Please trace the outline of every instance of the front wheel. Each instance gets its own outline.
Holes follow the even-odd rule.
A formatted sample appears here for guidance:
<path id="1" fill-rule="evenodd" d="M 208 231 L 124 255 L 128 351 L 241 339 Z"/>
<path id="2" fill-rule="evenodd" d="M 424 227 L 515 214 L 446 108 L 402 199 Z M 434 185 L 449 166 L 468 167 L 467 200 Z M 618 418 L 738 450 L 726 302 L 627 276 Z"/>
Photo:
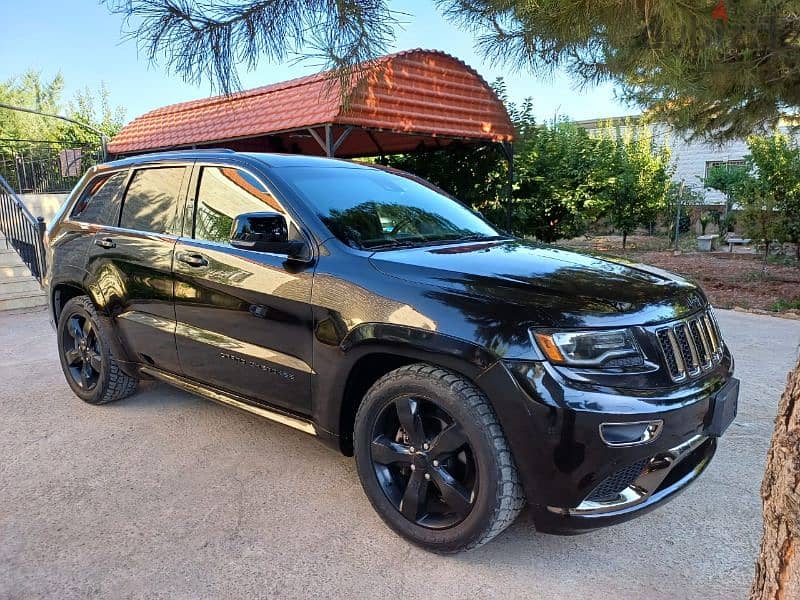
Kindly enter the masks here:
<path id="1" fill-rule="evenodd" d="M 363 488 L 377 512 L 391 528 L 414 543 L 434 552 L 451 553 L 474 548 L 492 539 L 512 523 L 525 504 L 517 470 L 505 437 L 488 399 L 469 381 L 451 371 L 425 364 L 414 364 L 392 371 L 376 382 L 364 397 L 356 417 L 354 439 L 356 462 Z"/>

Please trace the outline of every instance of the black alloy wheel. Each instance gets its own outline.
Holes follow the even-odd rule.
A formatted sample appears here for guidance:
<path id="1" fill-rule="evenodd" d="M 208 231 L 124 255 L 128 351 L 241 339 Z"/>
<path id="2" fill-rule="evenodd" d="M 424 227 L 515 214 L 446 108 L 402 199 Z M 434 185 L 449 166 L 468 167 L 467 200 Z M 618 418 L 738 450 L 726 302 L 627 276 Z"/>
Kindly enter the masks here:
<path id="1" fill-rule="evenodd" d="M 447 528 L 462 522 L 472 509 L 478 482 L 477 469 L 472 450 L 461 428 L 446 411 L 429 400 L 421 397 L 403 396 L 386 406 L 375 423 L 370 450 L 373 466 L 381 488 L 397 510 L 410 521 L 427 528 Z"/>
<path id="2" fill-rule="evenodd" d="M 425 363 L 415 363 L 393 370 L 376 381 L 363 397 L 356 415 L 353 434 L 354 451 L 358 472 L 364 491 L 378 514 L 398 534 L 425 549 L 440 553 L 452 553 L 474 548 L 492 539 L 512 523 L 524 506 L 525 499 L 517 468 L 501 426 L 488 399 L 474 383 L 452 371 Z"/>
<path id="3" fill-rule="evenodd" d="M 62 337 L 62 351 L 70 374 L 75 384 L 84 391 L 89 392 L 97 386 L 102 368 L 102 360 L 98 335 L 89 318 L 80 314 L 69 315 L 66 325 L 66 331 L 67 335 Z"/>
<path id="4" fill-rule="evenodd" d="M 57 328 L 58 347 L 61 366 L 68 383 L 75 394 L 89 404 L 102 404 L 127 397 L 136 391 L 137 379 L 122 370 L 106 340 L 105 331 L 92 300 L 87 296 L 78 296 L 67 301 L 58 317 Z"/>

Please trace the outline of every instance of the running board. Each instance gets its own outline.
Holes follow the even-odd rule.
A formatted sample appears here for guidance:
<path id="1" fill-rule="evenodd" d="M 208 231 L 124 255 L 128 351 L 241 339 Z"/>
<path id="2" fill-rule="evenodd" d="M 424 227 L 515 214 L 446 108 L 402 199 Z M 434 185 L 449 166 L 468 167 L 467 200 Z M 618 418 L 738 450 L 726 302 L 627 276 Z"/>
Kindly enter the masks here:
<path id="1" fill-rule="evenodd" d="M 153 377 L 188 392 L 196 394 L 221 404 L 239 409 L 304 432 L 311 435 L 317 435 L 314 424 L 308 421 L 262 407 L 249 404 L 223 393 L 183 379 L 150 367 L 144 366 L 139 370 Z"/>

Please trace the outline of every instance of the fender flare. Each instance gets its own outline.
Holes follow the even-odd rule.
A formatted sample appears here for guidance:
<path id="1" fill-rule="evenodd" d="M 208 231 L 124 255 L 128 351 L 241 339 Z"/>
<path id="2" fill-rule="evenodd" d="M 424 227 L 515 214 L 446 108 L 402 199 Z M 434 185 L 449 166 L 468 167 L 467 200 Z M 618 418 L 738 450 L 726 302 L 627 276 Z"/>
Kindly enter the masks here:
<path id="1" fill-rule="evenodd" d="M 439 332 L 400 325 L 381 323 L 363 323 L 352 329 L 336 348 L 328 347 L 335 355 L 334 359 L 325 362 L 333 367 L 330 373 L 317 373 L 312 391 L 314 410 L 314 419 L 323 442 L 347 454 L 352 441 L 350 431 L 343 431 L 343 426 L 353 415 L 360 398 L 348 398 L 348 389 L 351 384 L 351 378 L 361 360 L 372 355 L 384 354 L 399 358 L 401 363 L 424 362 L 440 366 L 462 375 L 477 385 L 479 376 L 497 362 L 497 357 L 488 350 L 477 344 Z"/>

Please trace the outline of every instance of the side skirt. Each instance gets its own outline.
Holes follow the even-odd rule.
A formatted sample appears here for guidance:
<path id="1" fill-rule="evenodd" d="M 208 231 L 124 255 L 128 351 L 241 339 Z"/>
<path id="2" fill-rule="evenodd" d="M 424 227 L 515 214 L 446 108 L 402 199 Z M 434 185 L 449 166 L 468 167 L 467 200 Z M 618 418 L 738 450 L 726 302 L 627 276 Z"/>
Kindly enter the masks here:
<path id="1" fill-rule="evenodd" d="M 318 431 L 312 422 L 281 412 L 254 405 L 222 392 L 162 371 L 153 367 L 143 366 L 141 372 L 188 392 L 199 395 L 221 404 L 234 407 L 244 411 L 249 412 L 270 420 L 316 436 Z"/>

